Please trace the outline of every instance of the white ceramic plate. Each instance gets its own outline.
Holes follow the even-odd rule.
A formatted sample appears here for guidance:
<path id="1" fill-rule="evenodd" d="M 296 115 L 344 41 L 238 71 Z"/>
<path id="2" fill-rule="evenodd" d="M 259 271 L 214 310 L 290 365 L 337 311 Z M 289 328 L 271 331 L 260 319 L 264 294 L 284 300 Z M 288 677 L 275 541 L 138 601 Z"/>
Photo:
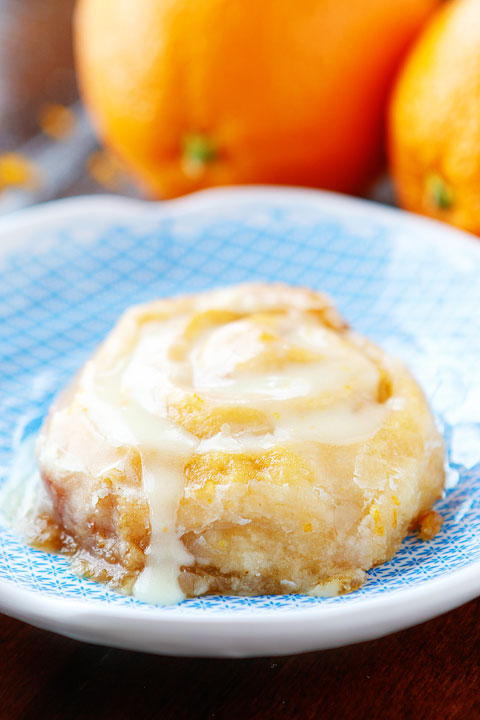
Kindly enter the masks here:
<path id="1" fill-rule="evenodd" d="M 150 204 L 118 198 L 99 197 L 60 201 L 18 213 L 0 221 L 0 486 L 23 454 L 22 468 L 31 461 L 32 440 L 52 398 L 94 348 L 127 305 L 160 296 L 253 279 L 284 281 L 327 290 L 356 329 L 407 361 L 425 389 L 443 429 L 448 449 L 448 489 L 439 507 L 446 521 L 440 534 L 430 544 L 408 537 L 394 560 L 370 572 L 367 583 L 358 591 L 344 597 L 323 599 L 301 596 L 198 598 L 170 607 L 149 606 L 72 575 L 67 560 L 27 548 L 5 525 L 0 524 L 0 610 L 27 622 L 87 641 L 160 653 L 217 656 L 274 655 L 326 648 L 381 636 L 440 614 L 480 594 L 480 248 L 478 240 L 439 224 L 371 203 L 314 191 L 260 188 L 213 190 L 173 202 Z"/>

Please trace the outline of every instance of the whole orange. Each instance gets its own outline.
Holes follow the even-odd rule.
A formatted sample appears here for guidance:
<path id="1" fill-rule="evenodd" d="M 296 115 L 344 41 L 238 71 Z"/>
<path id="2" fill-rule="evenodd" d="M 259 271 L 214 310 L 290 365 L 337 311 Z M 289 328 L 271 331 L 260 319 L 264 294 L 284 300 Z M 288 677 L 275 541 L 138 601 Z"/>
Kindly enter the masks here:
<path id="1" fill-rule="evenodd" d="M 77 62 L 81 89 L 102 140 L 118 154 L 153 196 L 169 197 L 212 185 L 242 183 L 280 183 L 318 186 L 343 191 L 359 191 L 374 175 L 382 162 L 383 116 L 390 81 L 406 48 L 438 0 L 78 0 L 75 27 Z"/>
<path id="2" fill-rule="evenodd" d="M 480 0 L 457 0 L 446 5 L 433 17 L 410 54 L 395 89 L 390 110 L 390 161 L 398 198 L 401 205 L 410 210 L 436 217 L 476 233 L 480 234 Z"/>

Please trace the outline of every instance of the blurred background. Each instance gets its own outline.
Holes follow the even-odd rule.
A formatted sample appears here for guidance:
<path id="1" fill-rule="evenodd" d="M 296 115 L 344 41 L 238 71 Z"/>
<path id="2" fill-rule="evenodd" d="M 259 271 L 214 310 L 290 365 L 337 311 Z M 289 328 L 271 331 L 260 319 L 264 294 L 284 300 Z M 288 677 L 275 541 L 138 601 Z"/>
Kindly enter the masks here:
<path id="1" fill-rule="evenodd" d="M 480 0 L 263 0 L 194 0 L 190 2 L 85 0 L 0 0 L 0 214 L 57 197 L 106 192 L 157 199 L 173 197 L 214 185 L 253 183 L 286 184 L 324 188 L 393 203 L 479 233 L 480 229 Z"/>
<path id="2" fill-rule="evenodd" d="M 6 213 L 24 206 L 50 199 L 88 193 L 121 192 L 134 196 L 138 194 L 133 184 L 123 177 L 100 148 L 79 99 L 73 55 L 72 20 L 75 0 L 0 0 L 0 213 Z"/>

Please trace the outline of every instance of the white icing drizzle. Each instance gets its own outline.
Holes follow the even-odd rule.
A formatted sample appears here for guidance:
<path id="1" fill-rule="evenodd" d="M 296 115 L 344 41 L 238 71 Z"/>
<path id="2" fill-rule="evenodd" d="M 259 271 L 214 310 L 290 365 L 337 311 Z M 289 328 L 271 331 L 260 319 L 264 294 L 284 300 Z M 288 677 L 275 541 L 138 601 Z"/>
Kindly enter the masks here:
<path id="1" fill-rule="evenodd" d="M 175 524 L 177 508 L 184 490 L 184 465 L 199 442 L 197 438 L 167 419 L 146 409 L 124 385 L 127 363 L 126 357 L 112 374 L 99 372 L 94 363 L 90 363 L 84 375 L 83 382 L 84 393 L 79 396 L 85 400 L 94 424 L 102 428 L 112 442 L 136 446 L 141 455 L 143 484 L 150 506 L 151 527 L 150 544 L 146 552 L 146 567 L 134 586 L 134 594 L 140 600 L 174 604 L 185 598 L 178 584 L 179 567 L 192 563 L 192 558 L 179 539 Z"/>

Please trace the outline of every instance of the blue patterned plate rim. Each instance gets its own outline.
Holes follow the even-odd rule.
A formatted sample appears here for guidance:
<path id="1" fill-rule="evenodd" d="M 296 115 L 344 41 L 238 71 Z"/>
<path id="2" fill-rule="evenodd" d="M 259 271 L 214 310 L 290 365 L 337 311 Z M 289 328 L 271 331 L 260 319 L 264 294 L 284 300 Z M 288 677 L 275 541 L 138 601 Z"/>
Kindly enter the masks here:
<path id="1" fill-rule="evenodd" d="M 140 200 L 109 194 L 62 198 L 14 211 L 0 218 L 0 234 L 6 234 L 11 231 L 31 228 L 34 223 L 64 220 L 71 220 L 74 215 L 83 216 L 87 209 L 98 215 L 105 215 L 116 221 L 131 218 L 139 213 L 166 217 L 196 210 L 218 210 L 220 204 L 231 202 L 238 206 L 261 202 L 278 204 L 283 200 L 309 204 L 330 212 L 354 212 L 356 217 L 369 218 L 373 216 L 390 224 L 398 222 L 405 228 L 424 231 L 430 235 L 435 234 L 435 240 L 445 246 L 447 250 L 456 253 L 458 244 L 462 246 L 462 251 L 471 252 L 479 259 L 480 255 L 480 242 L 477 237 L 440 221 L 367 199 L 321 190 L 299 187 L 259 185 L 229 186 L 203 190 L 181 197 L 159 202 Z M 8 244 L 3 237 L 0 249 L 0 257 L 20 248 L 13 237 Z"/>

